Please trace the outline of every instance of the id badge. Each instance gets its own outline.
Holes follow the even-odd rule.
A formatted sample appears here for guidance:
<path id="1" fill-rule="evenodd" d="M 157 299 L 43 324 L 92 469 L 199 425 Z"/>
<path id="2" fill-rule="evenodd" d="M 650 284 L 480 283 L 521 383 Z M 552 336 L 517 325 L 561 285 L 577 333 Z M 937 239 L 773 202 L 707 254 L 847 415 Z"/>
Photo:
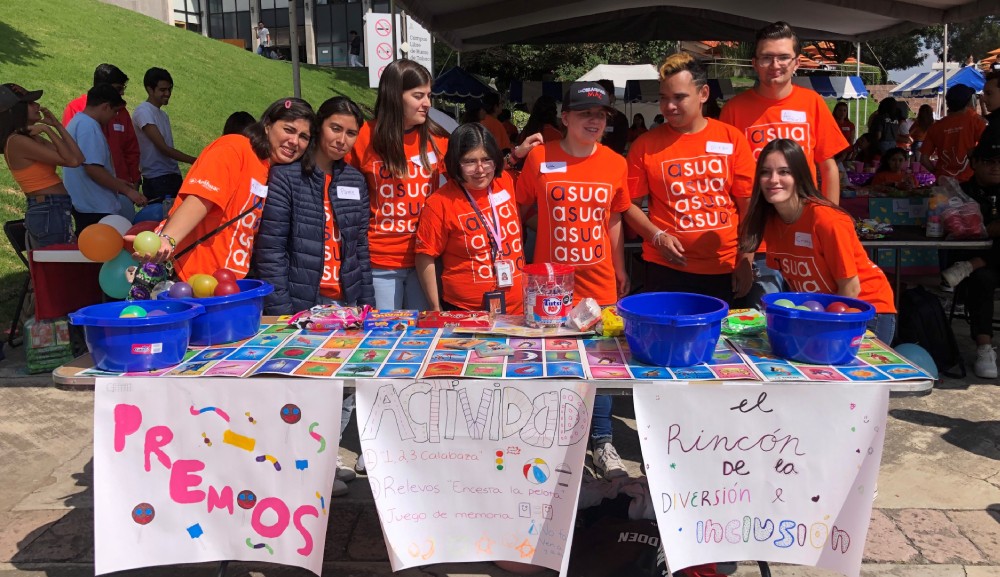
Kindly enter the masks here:
<path id="1" fill-rule="evenodd" d="M 506 314 L 506 306 L 504 293 L 500 291 L 490 291 L 483 294 L 483 309 L 494 315 L 499 314 Z"/>
<path id="2" fill-rule="evenodd" d="M 497 281 L 497 286 L 501 288 L 507 288 L 512 286 L 513 282 L 513 266 L 511 262 L 506 260 L 499 260 L 494 263 Z"/>

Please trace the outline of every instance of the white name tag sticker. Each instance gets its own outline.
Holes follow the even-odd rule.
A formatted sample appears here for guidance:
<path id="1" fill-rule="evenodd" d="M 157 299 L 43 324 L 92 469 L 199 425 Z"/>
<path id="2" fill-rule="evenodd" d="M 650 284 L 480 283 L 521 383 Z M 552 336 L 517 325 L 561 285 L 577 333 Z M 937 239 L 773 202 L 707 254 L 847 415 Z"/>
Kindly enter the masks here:
<path id="1" fill-rule="evenodd" d="M 360 200 L 360 192 L 359 188 L 355 187 L 341 186 L 337 186 L 336 189 L 337 198 L 343 199 L 356 200 Z"/>
<path id="2" fill-rule="evenodd" d="M 501 189 L 500 191 L 493 193 L 490 197 L 490 201 L 492 205 L 496 206 L 509 201 L 511 198 L 510 193 L 504 189 Z"/>
<path id="3" fill-rule="evenodd" d="M 437 159 L 435 153 L 432 151 L 428 151 L 427 156 L 429 164 L 433 165 L 437 163 Z M 422 162 L 419 154 L 414 156 L 410 159 L 412 163 L 422 166 Z"/>
<path id="4" fill-rule="evenodd" d="M 793 122 L 797 123 L 806 122 L 807 118 L 805 111 L 789 110 L 781 110 L 781 120 L 784 122 Z"/>
<path id="5" fill-rule="evenodd" d="M 613 133 L 614 131 L 614 126 L 612 125 L 607 125 L 604 131 L 606 134 L 609 133 Z"/>
<path id="6" fill-rule="evenodd" d="M 563 173 L 567 172 L 567 166 L 566 162 L 562 161 L 556 162 L 545 162 L 540 165 L 540 173 L 544 174 L 551 173 Z"/>
<path id="7" fill-rule="evenodd" d="M 263 184 L 259 182 L 255 179 L 251 179 L 250 188 L 250 192 L 254 195 L 262 198 L 266 198 L 268 193 L 268 186 Z"/>
<path id="8" fill-rule="evenodd" d="M 813 240 L 811 234 L 803 232 L 795 232 L 794 245 L 796 246 L 808 248 L 813 248 Z"/>
<path id="9" fill-rule="evenodd" d="M 733 154 L 734 146 L 731 142 L 724 142 L 708 141 L 706 144 L 706 152 L 727 155 Z"/>
<path id="10" fill-rule="evenodd" d="M 123 124 L 117 123 L 115 123 L 111 126 L 113 126 L 113 130 L 116 132 L 124 132 L 125 128 Z"/>

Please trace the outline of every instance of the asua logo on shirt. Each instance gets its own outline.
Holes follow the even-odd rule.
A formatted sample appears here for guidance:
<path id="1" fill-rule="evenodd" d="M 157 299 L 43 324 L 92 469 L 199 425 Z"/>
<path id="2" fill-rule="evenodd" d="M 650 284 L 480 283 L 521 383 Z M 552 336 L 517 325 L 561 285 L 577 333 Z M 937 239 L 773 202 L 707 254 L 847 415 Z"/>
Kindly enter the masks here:
<path id="1" fill-rule="evenodd" d="M 752 150 L 755 159 L 757 159 L 761 150 L 769 143 L 778 139 L 789 139 L 798 143 L 807 153 L 807 158 L 811 153 L 813 146 L 811 139 L 812 134 L 809 123 L 791 123 L 776 122 L 752 126 L 746 128 L 746 135 Z"/>

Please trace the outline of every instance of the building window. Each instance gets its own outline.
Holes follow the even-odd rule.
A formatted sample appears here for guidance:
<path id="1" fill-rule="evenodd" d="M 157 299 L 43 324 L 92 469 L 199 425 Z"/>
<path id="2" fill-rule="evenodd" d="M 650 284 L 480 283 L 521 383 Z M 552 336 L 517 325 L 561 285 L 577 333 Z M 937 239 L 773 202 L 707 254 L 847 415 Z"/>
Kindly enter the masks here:
<path id="1" fill-rule="evenodd" d="M 176 26 L 200 33 L 202 29 L 201 24 L 201 10 L 202 0 L 173 0 L 174 16 L 174 21 Z"/>
<path id="2" fill-rule="evenodd" d="M 255 48 L 254 32 L 250 12 L 250 0 L 208 0 L 209 24 L 209 37 L 220 39 L 238 39 L 243 40 L 244 48 L 249 50 Z M 185 0 L 196 2 L 205 0 Z"/>
<path id="3" fill-rule="evenodd" d="M 364 31 L 364 23 L 361 3 L 354 0 L 324 0 L 316 5 L 314 11 L 314 29 L 317 47 L 317 65 L 348 66 L 349 38 L 349 31 L 356 30 L 363 39 Z"/>

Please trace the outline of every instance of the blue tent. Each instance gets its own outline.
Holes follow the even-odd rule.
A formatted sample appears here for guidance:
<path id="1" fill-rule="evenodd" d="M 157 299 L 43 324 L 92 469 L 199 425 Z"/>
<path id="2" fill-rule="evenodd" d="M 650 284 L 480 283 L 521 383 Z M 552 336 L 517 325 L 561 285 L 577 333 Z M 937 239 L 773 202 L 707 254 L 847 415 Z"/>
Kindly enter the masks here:
<path id="1" fill-rule="evenodd" d="M 435 79 L 432 88 L 432 96 L 441 98 L 453 102 L 468 102 L 474 100 L 481 100 L 486 93 L 497 93 L 492 88 L 461 68 L 456 66 L 449 69 Z"/>
<path id="2" fill-rule="evenodd" d="M 509 97 L 511 102 L 517 102 L 531 104 L 540 96 L 543 94 L 553 97 L 557 102 L 561 102 L 564 94 L 563 83 L 556 81 L 512 81 L 509 90 Z"/>
<path id="3" fill-rule="evenodd" d="M 933 71 L 918 73 L 905 80 L 890 91 L 890 96 L 907 98 L 912 97 L 931 97 L 942 93 L 942 81 L 943 75 L 942 71 Z M 948 76 L 947 83 L 948 88 L 961 84 L 971 87 L 977 92 L 981 92 L 985 82 L 985 76 L 974 66 L 968 66 L 960 69 Z"/>
<path id="4" fill-rule="evenodd" d="M 793 77 L 793 81 L 796 85 L 811 89 L 824 97 L 830 97 L 850 100 L 867 98 L 869 94 L 862 79 L 858 76 L 824 76 L 814 75 L 810 76 Z"/>

